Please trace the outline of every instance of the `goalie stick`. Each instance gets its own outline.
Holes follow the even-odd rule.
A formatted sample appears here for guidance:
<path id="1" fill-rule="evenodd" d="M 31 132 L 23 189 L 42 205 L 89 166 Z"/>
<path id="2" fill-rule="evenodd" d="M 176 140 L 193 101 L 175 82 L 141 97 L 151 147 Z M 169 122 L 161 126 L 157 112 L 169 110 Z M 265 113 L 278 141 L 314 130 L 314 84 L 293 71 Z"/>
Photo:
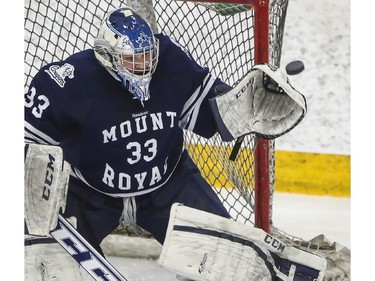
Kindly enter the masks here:
<path id="1" fill-rule="evenodd" d="M 94 280 L 101 281 L 129 281 L 119 273 L 111 264 L 88 243 L 66 219 L 60 215 L 58 217 L 58 223 L 55 230 L 51 231 L 51 235 L 80 265 Z"/>

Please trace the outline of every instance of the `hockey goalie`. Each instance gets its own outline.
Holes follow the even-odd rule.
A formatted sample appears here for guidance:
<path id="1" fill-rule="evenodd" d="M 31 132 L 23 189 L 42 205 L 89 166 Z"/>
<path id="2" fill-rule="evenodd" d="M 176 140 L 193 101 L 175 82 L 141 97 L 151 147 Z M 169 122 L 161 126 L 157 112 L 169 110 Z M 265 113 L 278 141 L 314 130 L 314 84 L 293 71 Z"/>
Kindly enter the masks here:
<path id="1" fill-rule="evenodd" d="M 154 34 L 147 22 L 129 7 L 125 6 L 105 14 L 92 48 L 74 54 L 61 61 L 52 62 L 42 67 L 33 78 L 25 97 L 25 231 L 26 281 L 43 280 L 83 280 L 88 273 L 95 280 L 126 280 L 114 271 L 104 258 L 101 242 L 121 224 L 139 227 L 149 232 L 164 247 L 159 264 L 190 280 L 225 281 L 287 281 L 321 280 L 330 273 L 326 258 L 285 244 L 272 235 L 254 227 L 247 227 L 230 219 L 230 215 L 216 193 L 203 177 L 184 147 L 183 134 L 185 129 L 206 138 L 219 134 L 225 142 L 253 133 L 265 138 L 275 138 L 289 132 L 304 118 L 307 108 L 304 96 L 292 87 L 286 73 L 269 64 L 258 64 L 233 88 L 211 74 L 209 69 L 198 64 L 185 49 L 165 34 Z M 73 238 L 59 235 L 62 221 Z"/>

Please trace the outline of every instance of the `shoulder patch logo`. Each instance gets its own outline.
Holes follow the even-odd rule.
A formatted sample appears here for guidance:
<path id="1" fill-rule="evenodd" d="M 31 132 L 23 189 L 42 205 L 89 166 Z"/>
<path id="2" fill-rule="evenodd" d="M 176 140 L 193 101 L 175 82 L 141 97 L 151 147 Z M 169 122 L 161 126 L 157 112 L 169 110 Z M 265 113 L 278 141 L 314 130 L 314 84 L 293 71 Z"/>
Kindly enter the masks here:
<path id="1" fill-rule="evenodd" d="M 70 65 L 72 64 L 65 63 L 63 66 L 55 65 L 50 66 L 48 70 L 45 70 L 56 83 L 62 88 L 64 87 L 66 82 L 65 79 L 67 77 L 71 79 L 74 78 L 74 66 Z"/>

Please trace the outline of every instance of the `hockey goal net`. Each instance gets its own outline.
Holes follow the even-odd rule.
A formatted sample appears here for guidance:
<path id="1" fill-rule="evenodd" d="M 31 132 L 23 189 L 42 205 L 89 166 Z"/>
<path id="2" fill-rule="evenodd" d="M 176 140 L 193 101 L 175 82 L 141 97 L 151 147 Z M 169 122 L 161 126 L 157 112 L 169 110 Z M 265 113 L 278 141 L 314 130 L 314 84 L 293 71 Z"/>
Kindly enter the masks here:
<path id="1" fill-rule="evenodd" d="M 155 32 L 163 32 L 173 37 L 190 51 L 193 57 L 202 65 L 208 66 L 213 74 L 234 87 L 250 70 L 254 64 L 269 62 L 277 67 L 280 62 L 284 25 L 289 0 L 241 0 L 189 1 L 141 0 L 137 1 L 97 0 L 62 0 L 58 1 L 36 0 L 25 0 L 25 48 L 24 59 L 25 63 L 24 84 L 26 92 L 32 78 L 40 67 L 47 63 L 63 59 L 76 52 L 92 47 L 101 20 L 107 12 L 126 4 L 132 7 L 150 22 Z M 269 232 L 280 233 L 272 225 L 272 200 L 274 189 L 275 161 L 274 142 L 250 135 L 234 142 L 222 142 L 219 135 L 206 139 L 185 131 L 185 146 L 200 169 L 202 174 L 218 194 L 234 220 L 260 227 Z M 144 251 L 139 252 L 139 247 L 131 248 L 130 244 L 137 244 L 135 234 L 126 230 L 126 226 L 119 226 L 117 233 L 105 240 L 108 255 L 145 255 Z M 145 253 L 150 257 L 157 256 L 159 249 L 157 243 L 151 243 L 149 248 L 152 253 Z M 303 244 L 302 240 L 283 234 L 283 238 L 294 243 Z M 127 246 L 122 247 L 115 237 L 126 236 Z M 152 237 L 145 232 L 143 236 L 152 242 Z M 114 238 L 117 246 L 110 245 Z"/>

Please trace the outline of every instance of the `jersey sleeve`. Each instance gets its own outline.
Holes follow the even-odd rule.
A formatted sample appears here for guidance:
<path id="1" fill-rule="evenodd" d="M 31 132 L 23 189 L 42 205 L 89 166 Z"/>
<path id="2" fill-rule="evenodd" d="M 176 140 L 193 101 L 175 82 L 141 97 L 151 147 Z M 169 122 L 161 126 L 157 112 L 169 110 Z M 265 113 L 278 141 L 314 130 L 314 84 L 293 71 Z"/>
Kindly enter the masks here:
<path id="1" fill-rule="evenodd" d="M 44 144 L 58 145 L 61 139 L 61 134 L 56 127 L 57 123 L 55 113 L 52 108 L 54 107 L 53 100 L 49 94 L 49 92 L 44 90 L 42 86 L 42 81 L 38 81 L 43 79 L 43 74 L 38 73 L 34 78 L 31 83 L 28 91 L 25 95 L 25 110 L 24 114 L 25 120 L 24 124 L 25 142 L 30 142 Z"/>
<path id="2" fill-rule="evenodd" d="M 185 61 L 188 66 L 186 68 L 187 70 L 186 77 L 190 77 L 191 81 L 189 82 L 192 87 L 191 90 L 190 95 L 185 103 L 179 123 L 180 127 L 195 133 L 206 138 L 212 137 L 218 130 L 209 100 L 220 93 L 216 89 L 226 88 L 230 87 L 218 78 L 213 76 L 210 72 L 209 68 L 203 67 L 196 62 L 189 53 L 185 50 L 186 57 Z"/>
<path id="3" fill-rule="evenodd" d="M 69 98 L 67 97 L 68 87 L 61 87 L 62 81 L 52 77 L 48 72 L 48 68 L 44 67 L 38 72 L 32 80 L 27 93 L 25 93 L 24 121 L 25 127 L 24 131 L 25 135 L 25 142 L 30 143 L 30 142 L 43 144 L 58 145 L 63 141 L 65 136 L 72 132 L 72 128 L 69 117 L 67 119 L 67 108 L 69 108 Z M 54 68 L 59 64 L 53 64 Z"/>
<path id="4" fill-rule="evenodd" d="M 212 137 L 218 130 L 211 107 L 208 100 L 216 95 L 216 87 L 222 84 L 226 85 L 219 79 L 214 77 L 207 72 L 207 74 L 201 82 L 201 83 L 195 90 L 185 104 L 182 115 L 179 125 L 183 128 L 206 138 Z"/>

